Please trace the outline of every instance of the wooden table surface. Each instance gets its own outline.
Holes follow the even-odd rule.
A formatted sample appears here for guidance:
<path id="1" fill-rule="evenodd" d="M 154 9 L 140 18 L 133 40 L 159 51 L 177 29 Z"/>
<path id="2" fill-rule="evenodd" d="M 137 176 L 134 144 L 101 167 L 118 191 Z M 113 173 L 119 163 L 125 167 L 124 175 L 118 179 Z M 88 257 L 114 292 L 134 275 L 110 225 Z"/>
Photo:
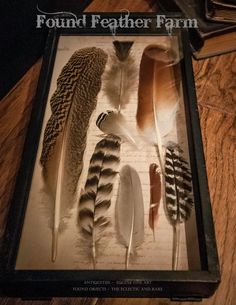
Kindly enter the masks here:
<path id="1" fill-rule="evenodd" d="M 213 212 L 219 256 L 222 275 L 222 282 L 214 295 L 200 304 L 207 305 L 236 305 L 236 292 L 236 52 L 200 61 L 193 61 L 195 79 L 202 132 L 211 200 Z M 25 136 L 37 85 L 41 64 L 40 59 L 25 75 L 0 103 L 0 226 L 0 238 L 4 231 L 4 225 L 7 218 L 8 208 L 14 186 L 15 179 L 19 166 Z M 131 305 L 135 304 L 144 305 L 167 305 L 171 302 L 166 299 L 98 299 L 81 298 L 63 299 L 55 298 L 50 301 L 23 301 L 18 299 L 1 298 L 0 305 L 26 304 L 41 305 L 72 305 L 76 304 L 90 305 L 94 304 L 115 305 L 122 304 Z M 94 0 L 87 10 L 89 12 L 119 11 L 125 9 L 138 12 L 156 11 L 155 1 L 141 0 L 127 0 L 123 2 L 118 0 Z M 173 301 L 173 305 L 182 304 Z M 194 302 L 184 303 L 190 305 Z"/>

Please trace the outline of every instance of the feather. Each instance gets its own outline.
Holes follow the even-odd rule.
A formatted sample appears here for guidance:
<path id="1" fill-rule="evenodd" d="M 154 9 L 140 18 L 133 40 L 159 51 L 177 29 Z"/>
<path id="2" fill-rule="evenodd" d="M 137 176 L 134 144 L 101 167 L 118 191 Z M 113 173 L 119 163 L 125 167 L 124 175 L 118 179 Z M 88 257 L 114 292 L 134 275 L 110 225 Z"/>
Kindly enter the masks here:
<path id="1" fill-rule="evenodd" d="M 70 215 L 70 211 L 73 206 L 77 184 L 83 165 L 82 160 L 86 142 L 86 136 L 90 117 L 96 106 L 96 98 L 101 86 L 101 76 L 105 68 L 107 56 L 103 50 L 94 47 L 81 49 L 75 52 L 63 69 L 57 81 L 57 88 L 50 101 L 52 114 L 47 123 L 44 135 L 42 151 L 40 161 L 43 168 L 43 175 L 47 189 L 52 199 L 52 205 L 50 215 L 48 215 L 53 236 L 52 255 L 52 261 L 56 261 L 57 251 L 58 235 L 63 229 L 66 220 Z"/>
<path id="2" fill-rule="evenodd" d="M 127 270 L 129 265 L 130 255 L 135 253 L 137 247 L 141 245 L 144 239 L 144 209 L 143 198 L 140 179 L 135 169 L 128 165 L 125 165 L 120 172 L 120 183 L 119 187 L 117 200 L 116 205 L 116 216 L 117 222 L 118 238 L 120 242 L 126 247 L 126 268 Z"/>
<path id="3" fill-rule="evenodd" d="M 117 173 L 117 168 L 119 164 L 120 146 L 120 138 L 112 136 L 106 136 L 105 138 L 98 142 L 90 161 L 87 179 L 84 190 L 82 190 L 79 202 L 79 217 L 78 222 L 81 228 L 82 233 L 84 237 L 89 243 L 90 254 L 92 258 L 94 269 L 96 268 L 97 248 L 103 232 L 109 224 L 109 218 L 105 215 L 110 206 L 114 179 Z"/>
<path id="4" fill-rule="evenodd" d="M 159 173 L 157 170 L 158 168 L 156 164 L 151 164 L 149 168 L 150 184 L 150 201 L 149 220 L 149 225 L 153 232 L 153 236 L 155 241 L 155 223 L 157 222 L 158 218 L 158 212 L 160 204 L 161 196 L 161 178 Z"/>
<path id="5" fill-rule="evenodd" d="M 113 42 L 115 49 L 115 54 L 112 54 L 110 58 L 110 66 L 109 70 L 105 73 L 104 80 L 104 91 L 112 107 L 119 111 L 126 107 L 130 100 L 130 95 L 132 94 L 135 84 L 137 74 L 137 70 L 134 59 L 130 52 L 133 42 L 121 41 L 115 41 Z"/>
<path id="6" fill-rule="evenodd" d="M 180 224 L 183 223 L 189 219 L 193 205 L 192 182 L 192 178 L 190 170 L 187 162 L 183 156 L 183 152 L 179 146 L 174 143 L 169 143 L 166 149 L 165 178 L 166 188 L 166 210 L 169 220 L 173 227 L 173 250 L 172 267 L 175 271 L 178 266 L 179 247 L 180 237 Z"/>
<path id="7" fill-rule="evenodd" d="M 178 93 L 179 85 L 179 79 L 177 76 L 177 72 L 179 68 L 175 61 L 175 57 L 172 50 L 156 45 L 150 45 L 145 48 L 143 53 L 140 65 L 138 96 L 138 106 L 136 118 L 138 127 L 149 140 L 156 145 L 158 155 L 162 172 L 164 172 L 164 153 L 163 146 L 165 143 L 165 138 L 172 130 L 175 122 L 176 112 L 178 108 L 179 92 Z"/>
<path id="8" fill-rule="evenodd" d="M 112 42 L 114 43 L 113 44 L 115 49 L 115 53 L 117 57 L 120 61 L 125 61 L 128 57 L 133 44 L 133 41 L 120 41 L 116 40 Z"/>
<path id="9" fill-rule="evenodd" d="M 127 141 L 134 145 L 136 144 L 135 139 L 133 133 L 126 120 L 124 116 L 121 112 L 111 111 L 106 111 L 108 112 L 103 112 L 99 115 L 97 119 L 96 124 L 100 130 L 104 132 L 105 134 L 109 134 L 117 136 L 119 136 L 122 140 Z"/>

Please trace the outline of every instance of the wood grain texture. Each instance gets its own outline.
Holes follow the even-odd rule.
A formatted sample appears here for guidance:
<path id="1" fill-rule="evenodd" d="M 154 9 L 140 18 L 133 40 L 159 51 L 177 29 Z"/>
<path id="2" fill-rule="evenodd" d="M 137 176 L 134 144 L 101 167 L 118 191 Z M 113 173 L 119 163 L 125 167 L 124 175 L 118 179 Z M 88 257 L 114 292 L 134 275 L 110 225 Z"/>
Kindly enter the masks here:
<path id="1" fill-rule="evenodd" d="M 222 277 L 222 281 L 218 289 L 213 297 L 203 302 L 203 304 L 216 305 L 235 305 L 236 287 L 236 210 L 235 204 L 236 202 L 236 52 L 230 54 L 209 59 L 204 61 L 194 62 L 195 78 L 201 124 L 209 187 L 213 213 Z"/>
<path id="2" fill-rule="evenodd" d="M 125 11 L 127 10 L 131 12 L 152 12 L 157 10 L 156 0 L 124 0 L 126 1 L 118 0 L 102 0 L 104 1 L 98 0 L 93 0 L 91 4 L 87 7 L 86 12 L 119 12 L 124 10 Z"/>
<path id="3" fill-rule="evenodd" d="M 222 276 L 222 281 L 215 295 L 199 304 L 210 305 L 234 305 L 236 294 L 236 176 L 236 53 L 232 53 L 197 62 L 193 62 L 203 140 L 209 186 L 213 212 Z M 0 103 L 0 211 L 0 225 L 2 232 L 4 220 L 7 214 L 9 199 L 12 193 L 15 178 L 19 165 L 27 124 L 39 74 L 40 62 L 38 62 Z M 103 305 L 136 305 L 181 305 L 181 302 L 171 302 L 166 299 L 114 299 L 64 298 L 60 299 L 55 298 L 50 301 L 23 301 L 18 299 L 1 298 L 0 305 Z M 117 0 L 94 0 L 86 10 L 90 12 L 95 11 L 119 11 L 126 8 L 132 11 L 155 11 L 154 1 L 136 0 L 138 1 L 128 0 L 124 2 Z M 188 302 L 182 304 L 192 305 L 200 303 Z"/>
<path id="4" fill-rule="evenodd" d="M 41 64 L 41 60 L 39 60 L 26 74 L 17 84 L 6 97 L 1 100 L 0 105 L 0 171 L 1 175 L 0 180 L 0 239 L 2 236 L 4 231 L 6 218 L 9 208 L 9 204 L 13 190 L 17 173 L 19 166 L 27 127 L 30 116 L 33 99 L 35 95 Z"/>

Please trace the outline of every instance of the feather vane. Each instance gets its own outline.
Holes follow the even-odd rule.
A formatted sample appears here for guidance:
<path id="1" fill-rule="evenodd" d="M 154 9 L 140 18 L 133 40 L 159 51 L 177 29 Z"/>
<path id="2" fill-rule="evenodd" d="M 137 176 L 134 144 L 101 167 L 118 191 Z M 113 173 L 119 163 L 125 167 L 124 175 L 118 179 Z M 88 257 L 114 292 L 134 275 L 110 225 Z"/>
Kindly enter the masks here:
<path id="1" fill-rule="evenodd" d="M 178 266 L 179 249 L 180 237 L 180 224 L 188 220 L 191 215 L 191 213 L 193 206 L 192 181 L 192 178 L 188 163 L 183 156 L 183 152 L 179 146 L 174 143 L 169 143 L 166 149 L 165 178 L 166 202 L 166 210 L 169 220 L 173 227 L 173 250 L 172 267 L 175 271 Z"/>
<path id="2" fill-rule="evenodd" d="M 98 48 L 93 47 L 81 49 L 75 52 L 62 70 L 57 82 L 57 88 L 50 101 L 52 114 L 47 123 L 44 134 L 42 151 L 40 160 L 43 170 L 43 174 L 45 185 L 52 200 L 52 206 L 50 212 L 49 219 L 53 234 L 52 257 L 52 261 L 56 261 L 57 252 L 58 234 L 63 230 L 66 220 L 69 216 L 74 203 L 74 198 L 79 177 L 82 170 L 83 162 L 82 162 L 84 150 L 86 145 L 86 136 L 90 118 L 91 115 L 96 106 L 96 98 L 101 86 L 101 77 L 106 65 L 107 55 L 104 51 Z"/>
<path id="3" fill-rule="evenodd" d="M 138 96 L 138 107 L 136 117 L 138 127 L 149 140 L 156 145 L 158 155 L 162 171 L 164 172 L 164 156 L 163 147 L 166 141 L 165 137 L 171 132 L 175 122 L 176 112 L 178 108 L 179 92 L 179 80 L 176 72 L 179 68 L 175 61 L 171 50 L 158 45 L 149 45 L 144 49 L 140 65 Z"/>
<path id="4" fill-rule="evenodd" d="M 131 129 L 128 125 L 126 120 L 124 116 L 121 112 L 112 111 L 108 111 L 100 114 L 97 119 L 96 124 L 100 130 L 104 132 L 105 134 L 109 134 L 117 136 L 121 138 L 122 140 L 127 141 L 134 145 L 135 145 L 136 142 L 133 133 Z"/>
<path id="5" fill-rule="evenodd" d="M 105 215 L 110 206 L 113 187 L 113 182 L 116 176 L 119 163 L 120 145 L 120 138 L 112 136 L 106 136 L 105 138 L 98 142 L 90 161 L 87 180 L 84 189 L 82 190 L 79 202 L 79 213 L 78 222 L 82 230 L 84 237 L 89 240 L 91 253 L 94 269 L 96 268 L 97 248 L 99 246 L 99 242 L 103 232 L 110 223 L 109 218 Z"/>
<path id="6" fill-rule="evenodd" d="M 150 200 L 149 219 L 149 225 L 153 232 L 153 236 L 155 241 L 155 225 L 158 219 L 158 212 L 160 204 L 161 196 L 161 179 L 160 175 L 158 171 L 157 172 L 158 168 L 156 164 L 151 164 L 149 168 L 150 184 Z"/>
<path id="7" fill-rule="evenodd" d="M 117 200 L 116 205 L 116 216 L 117 222 L 118 238 L 121 243 L 126 247 L 126 260 L 125 265 L 127 270 L 129 265 L 130 255 L 135 254 L 136 248 L 141 245 L 144 239 L 144 211 L 143 198 L 140 179 L 135 169 L 128 165 L 125 165 L 120 172 L 120 183 L 119 187 Z"/>
<path id="8" fill-rule="evenodd" d="M 190 170 L 187 162 L 182 155 L 183 152 L 178 145 L 171 144 L 167 147 L 166 152 L 165 174 L 166 190 L 166 206 L 169 218 L 173 223 L 179 222 L 181 223 L 187 220 L 190 216 L 193 205 L 192 184 L 192 179 Z"/>
<path id="9" fill-rule="evenodd" d="M 115 49 L 115 54 L 112 54 L 110 58 L 110 66 L 109 70 L 105 73 L 104 80 L 104 90 L 108 99 L 108 100 L 112 107 L 119 111 L 125 108 L 129 101 L 135 85 L 137 70 L 134 59 L 130 52 L 133 42 L 119 41 L 115 41 L 113 42 Z"/>
<path id="10" fill-rule="evenodd" d="M 115 49 L 115 53 L 119 60 L 122 61 L 126 60 L 128 57 L 130 53 L 131 48 L 133 44 L 133 41 L 122 41 L 116 40 L 112 42 L 114 43 L 113 44 Z"/>

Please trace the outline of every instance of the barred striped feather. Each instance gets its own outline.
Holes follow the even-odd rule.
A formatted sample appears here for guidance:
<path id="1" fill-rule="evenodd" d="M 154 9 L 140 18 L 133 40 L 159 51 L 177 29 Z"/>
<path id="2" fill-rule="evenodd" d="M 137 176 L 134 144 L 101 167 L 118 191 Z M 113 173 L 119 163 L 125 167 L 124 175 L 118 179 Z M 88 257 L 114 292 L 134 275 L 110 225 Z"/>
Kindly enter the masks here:
<path id="1" fill-rule="evenodd" d="M 78 222 L 85 239 L 89 239 L 90 249 L 91 250 L 90 254 L 92 258 L 94 269 L 96 268 L 97 248 L 103 232 L 109 224 L 109 218 L 105 215 L 110 206 L 113 187 L 113 182 L 116 176 L 119 164 L 120 146 L 121 142 L 119 137 L 107 136 L 98 143 L 90 160 L 90 162 L 87 179 L 84 190 L 82 190 L 79 202 L 79 213 Z"/>
<path id="2" fill-rule="evenodd" d="M 181 223 L 187 220 L 190 216 L 193 205 L 192 190 L 192 178 L 190 170 L 188 164 L 182 155 L 183 153 L 178 145 L 173 145 L 166 148 L 165 174 L 166 190 L 166 206 L 170 220 L 175 223 L 176 221 Z"/>
<path id="3" fill-rule="evenodd" d="M 183 156 L 183 152 L 179 146 L 174 143 L 169 143 L 166 149 L 165 172 L 165 181 L 166 199 L 165 197 L 166 205 L 166 211 L 169 219 L 173 227 L 173 245 L 172 268 L 176 271 L 178 268 L 179 251 L 180 239 L 180 224 L 188 220 L 191 215 L 191 211 L 193 207 L 192 180 L 192 178 L 188 163 Z"/>

